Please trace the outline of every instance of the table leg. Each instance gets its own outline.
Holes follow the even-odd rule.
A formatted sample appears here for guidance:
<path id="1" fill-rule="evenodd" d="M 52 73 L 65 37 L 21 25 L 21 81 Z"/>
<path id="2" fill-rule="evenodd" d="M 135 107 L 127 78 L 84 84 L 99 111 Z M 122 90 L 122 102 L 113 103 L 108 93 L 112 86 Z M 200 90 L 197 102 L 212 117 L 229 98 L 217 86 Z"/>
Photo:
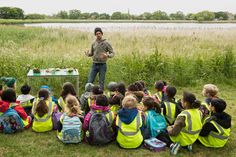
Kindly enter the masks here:
<path id="1" fill-rule="evenodd" d="M 76 90 L 78 97 L 79 95 L 79 75 L 76 79 Z"/>

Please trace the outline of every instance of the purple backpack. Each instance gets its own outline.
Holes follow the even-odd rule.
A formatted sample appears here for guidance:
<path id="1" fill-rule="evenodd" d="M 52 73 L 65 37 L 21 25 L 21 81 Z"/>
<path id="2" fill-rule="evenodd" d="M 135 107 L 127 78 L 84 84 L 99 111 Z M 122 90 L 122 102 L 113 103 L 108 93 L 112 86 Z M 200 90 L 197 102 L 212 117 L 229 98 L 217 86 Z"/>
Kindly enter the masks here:
<path id="1" fill-rule="evenodd" d="M 58 122 L 60 121 L 60 117 L 61 117 L 63 113 L 61 112 L 53 112 L 52 118 L 53 124 L 53 130 L 57 130 L 58 128 Z"/>
<path id="2" fill-rule="evenodd" d="M 89 124 L 89 135 L 87 138 L 88 142 L 93 145 L 101 145 L 106 144 L 110 142 L 114 139 L 114 133 L 112 127 L 112 111 L 108 112 L 109 116 L 109 121 L 106 117 L 106 113 L 100 112 L 97 113 L 93 111 L 90 111 L 93 113 L 91 113 L 92 115 Z"/>

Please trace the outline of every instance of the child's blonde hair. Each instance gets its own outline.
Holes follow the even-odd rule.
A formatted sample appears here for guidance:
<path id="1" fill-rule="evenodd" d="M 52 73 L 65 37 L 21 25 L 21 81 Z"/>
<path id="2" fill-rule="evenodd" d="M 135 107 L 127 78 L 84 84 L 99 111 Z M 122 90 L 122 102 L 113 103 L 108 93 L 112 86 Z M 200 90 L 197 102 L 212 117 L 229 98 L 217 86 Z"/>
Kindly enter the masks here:
<path id="1" fill-rule="evenodd" d="M 122 102 L 122 107 L 124 108 L 133 109 L 131 108 L 136 108 L 137 107 L 137 103 L 138 103 L 136 98 L 132 95 L 128 95 L 127 97 L 126 95 Z"/>
<path id="2" fill-rule="evenodd" d="M 219 91 L 219 90 L 216 85 L 212 84 L 207 84 L 203 86 L 203 91 L 202 92 L 203 96 L 208 97 L 212 97 L 216 96 Z"/>
<path id="3" fill-rule="evenodd" d="M 74 96 L 70 94 L 68 94 L 66 98 L 66 109 L 65 107 L 66 112 L 71 113 L 77 114 L 81 114 L 80 105 L 80 104 L 77 98 Z"/>

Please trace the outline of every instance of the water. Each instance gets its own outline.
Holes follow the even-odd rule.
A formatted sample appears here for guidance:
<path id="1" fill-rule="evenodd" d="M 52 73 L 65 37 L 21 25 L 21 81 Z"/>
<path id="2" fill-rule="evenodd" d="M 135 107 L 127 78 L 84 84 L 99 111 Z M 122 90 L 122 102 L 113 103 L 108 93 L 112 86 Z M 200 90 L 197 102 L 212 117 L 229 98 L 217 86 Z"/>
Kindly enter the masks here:
<path id="1" fill-rule="evenodd" d="M 29 27 L 33 27 L 54 28 L 60 28 L 73 29 L 77 29 L 83 31 L 89 32 L 93 31 L 95 27 L 101 27 L 103 30 L 112 32 L 121 31 L 127 31 L 134 30 L 132 31 L 141 30 L 209 30 L 214 29 L 221 30 L 232 29 L 236 29 L 236 23 L 216 23 L 212 24 L 206 23 L 39 23 L 35 24 L 24 24 L 24 26 Z"/>

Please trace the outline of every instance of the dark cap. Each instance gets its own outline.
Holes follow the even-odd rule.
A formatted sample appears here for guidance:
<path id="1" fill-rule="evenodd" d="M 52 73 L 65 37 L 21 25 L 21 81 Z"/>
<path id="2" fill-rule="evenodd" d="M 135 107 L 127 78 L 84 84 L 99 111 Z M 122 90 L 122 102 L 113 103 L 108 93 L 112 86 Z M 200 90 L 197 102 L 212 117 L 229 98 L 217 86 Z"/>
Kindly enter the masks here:
<path id="1" fill-rule="evenodd" d="M 102 29 L 100 27 L 96 27 L 94 31 L 95 36 L 97 32 L 101 32 L 101 34 L 103 34 Z"/>

